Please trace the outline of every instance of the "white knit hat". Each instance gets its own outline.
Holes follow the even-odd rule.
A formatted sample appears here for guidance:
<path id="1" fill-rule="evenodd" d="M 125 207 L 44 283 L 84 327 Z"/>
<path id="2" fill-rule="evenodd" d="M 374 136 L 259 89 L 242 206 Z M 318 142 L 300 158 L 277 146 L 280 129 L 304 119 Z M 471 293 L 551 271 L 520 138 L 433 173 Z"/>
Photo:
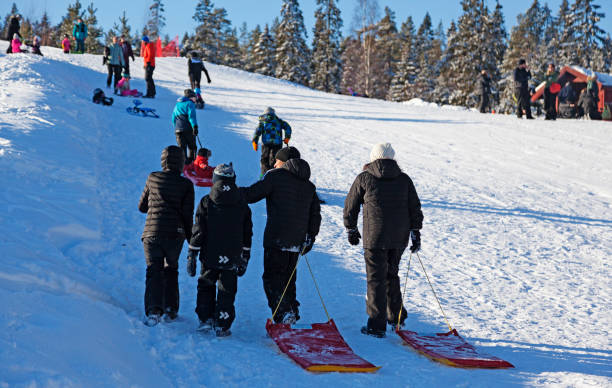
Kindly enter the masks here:
<path id="1" fill-rule="evenodd" d="M 395 152 L 390 143 L 380 143 L 375 145 L 372 149 L 370 153 L 370 163 L 378 159 L 394 159 Z"/>

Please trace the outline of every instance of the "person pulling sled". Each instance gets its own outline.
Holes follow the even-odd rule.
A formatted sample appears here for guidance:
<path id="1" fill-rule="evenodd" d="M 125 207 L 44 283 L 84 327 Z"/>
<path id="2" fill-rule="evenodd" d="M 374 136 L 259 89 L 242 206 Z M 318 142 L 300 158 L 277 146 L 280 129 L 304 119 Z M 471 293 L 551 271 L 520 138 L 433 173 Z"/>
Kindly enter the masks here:
<path id="1" fill-rule="evenodd" d="M 196 143 L 196 138 L 198 135 L 198 127 L 195 107 L 196 95 L 194 91 L 190 89 L 184 89 L 184 96 L 178 99 L 172 114 L 172 121 L 175 131 L 176 138 L 178 146 L 184 151 L 186 164 L 190 164 L 195 158 L 197 148 Z"/>

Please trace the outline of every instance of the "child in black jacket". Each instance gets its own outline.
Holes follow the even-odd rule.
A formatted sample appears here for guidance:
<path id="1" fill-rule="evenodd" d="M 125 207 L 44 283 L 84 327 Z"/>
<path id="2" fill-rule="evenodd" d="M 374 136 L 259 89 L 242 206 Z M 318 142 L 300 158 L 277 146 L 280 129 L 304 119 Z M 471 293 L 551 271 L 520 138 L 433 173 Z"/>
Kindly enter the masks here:
<path id="1" fill-rule="evenodd" d="M 197 209 L 189 248 L 187 272 L 191 276 L 195 276 L 196 268 L 196 258 L 199 252 L 201 268 L 198 286 L 196 312 L 200 321 L 199 331 L 208 331 L 214 328 L 217 336 L 221 337 L 231 335 L 230 329 L 235 317 L 234 301 L 237 290 L 237 278 L 245 273 L 250 255 L 252 236 L 251 212 L 244 197 L 235 184 L 235 175 L 231 162 L 229 165 L 223 164 L 216 167 L 213 174 L 213 185 L 209 194 L 202 198 Z M 214 289 L 217 284 L 218 290 Z"/>
<path id="2" fill-rule="evenodd" d="M 200 87 L 201 73 L 204 72 L 206 76 L 208 84 L 212 82 L 202 60 L 197 52 L 191 52 L 191 57 L 188 61 L 188 73 L 191 85 L 191 89 L 193 90 Z"/>

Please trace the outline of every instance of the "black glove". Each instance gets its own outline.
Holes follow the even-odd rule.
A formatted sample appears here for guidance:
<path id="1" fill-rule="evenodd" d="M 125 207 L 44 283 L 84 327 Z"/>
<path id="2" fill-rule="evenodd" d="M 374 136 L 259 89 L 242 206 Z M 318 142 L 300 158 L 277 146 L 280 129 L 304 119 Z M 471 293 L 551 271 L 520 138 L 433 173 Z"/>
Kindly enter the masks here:
<path id="1" fill-rule="evenodd" d="M 348 240 L 351 245 L 358 245 L 360 241 L 361 237 L 359 230 L 356 228 L 352 228 L 354 229 L 349 229 L 347 230 L 348 236 Z"/>
<path id="2" fill-rule="evenodd" d="M 310 236 L 311 235 L 307 234 L 303 243 L 302 242 L 301 251 L 301 255 L 306 255 L 312 248 L 314 244 L 315 240 L 315 238 Z"/>
<path id="3" fill-rule="evenodd" d="M 244 275 L 247 269 L 248 264 L 250 257 L 250 248 L 243 248 L 241 255 L 237 263 L 235 264 L 234 269 L 235 274 L 240 277 Z"/>
<path id="4" fill-rule="evenodd" d="M 421 238 L 420 231 L 418 230 L 412 230 L 411 232 L 411 236 L 412 244 L 409 250 L 413 253 L 415 253 L 419 251 L 421 247 Z"/>
<path id="5" fill-rule="evenodd" d="M 197 136 L 198 134 L 198 127 L 196 124 L 194 127 L 194 136 Z"/>
<path id="6" fill-rule="evenodd" d="M 187 272 L 189 276 L 194 277 L 196 273 L 196 262 L 199 251 L 193 249 L 189 249 L 187 259 Z"/>
<path id="7" fill-rule="evenodd" d="M 210 84 L 211 83 L 211 79 L 209 79 L 206 81 Z"/>

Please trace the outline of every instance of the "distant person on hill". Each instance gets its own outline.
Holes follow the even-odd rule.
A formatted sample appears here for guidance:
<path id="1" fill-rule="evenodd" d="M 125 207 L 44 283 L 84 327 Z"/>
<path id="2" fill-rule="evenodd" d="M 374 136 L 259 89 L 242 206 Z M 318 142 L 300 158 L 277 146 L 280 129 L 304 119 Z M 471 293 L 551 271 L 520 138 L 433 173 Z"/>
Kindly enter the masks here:
<path id="1" fill-rule="evenodd" d="M 107 65 L 107 77 L 106 84 L 107 88 L 110 88 L 112 82 L 113 74 L 113 67 L 110 62 L 110 48 L 109 46 L 105 46 L 103 50 L 103 65 Z"/>
<path id="2" fill-rule="evenodd" d="M 525 59 L 519 59 L 518 66 L 514 71 L 514 85 L 515 83 L 514 97 L 517 103 L 517 117 L 521 119 L 524 111 L 527 119 L 533 119 L 531 111 L 530 102 L 529 88 L 528 84 L 531 74 L 529 70 L 527 70 L 527 65 Z"/>
<path id="3" fill-rule="evenodd" d="M 172 114 L 172 123 L 175 130 L 175 134 L 178 146 L 183 150 L 185 157 L 186 164 L 190 164 L 195 158 L 197 149 L 196 142 L 196 138 L 198 135 L 198 126 L 195 105 L 196 96 L 193 90 L 189 89 L 184 89 L 184 96 L 178 99 Z"/>
<path id="4" fill-rule="evenodd" d="M 491 79 L 487 73 L 486 70 L 482 70 L 479 78 L 480 94 L 480 113 L 485 113 L 489 107 L 490 102 L 491 86 Z"/>
<path id="5" fill-rule="evenodd" d="M 214 328 L 217 337 L 224 337 L 231 334 L 230 328 L 235 318 L 234 302 L 237 291 L 237 278 L 245 274 L 250 257 L 252 234 L 251 211 L 243 195 L 235 184 L 236 177 L 232 164 L 219 164 L 214 170 L 212 187 L 209 195 L 204 196 L 198 205 L 189 246 L 188 263 L 188 274 L 194 277 L 196 273 L 196 261 L 199 257 L 201 264 L 200 275 L 198 279 L 196 312 L 200 322 L 198 330 L 207 331 Z"/>
<path id="6" fill-rule="evenodd" d="M 20 53 L 22 52 L 20 46 L 21 48 L 21 41 L 17 33 L 15 33 L 11 42 L 12 49 L 12 53 Z"/>
<path id="7" fill-rule="evenodd" d="M 146 94 L 142 97 L 149 98 L 155 98 L 156 92 L 155 85 L 153 79 L 153 74 L 155 67 L 155 61 L 156 53 L 155 42 L 150 42 L 149 37 L 145 36 L 141 39 L 144 43 L 143 62 L 143 66 L 145 70 L 145 79 L 147 87 Z"/>
<path id="8" fill-rule="evenodd" d="M 123 52 L 121 47 L 118 43 L 118 39 L 115 35 L 112 39 L 112 43 L 110 46 L 110 50 L 109 61 L 114 75 L 113 80 L 113 86 L 115 94 L 117 94 L 117 84 L 121 78 L 121 74 L 122 70 L 125 65 L 124 57 Z"/>
<path id="9" fill-rule="evenodd" d="M 130 77 L 129 73 L 122 73 L 122 77 L 117 84 L 117 88 L 118 92 L 121 96 L 129 96 L 138 97 L 142 95 L 137 89 L 131 89 L 130 86 Z"/>
<path id="10" fill-rule="evenodd" d="M 370 153 L 370 163 L 364 166 L 364 171 L 357 176 L 346 198 L 344 206 L 344 225 L 347 230 L 349 244 L 358 245 L 361 238 L 358 228 L 358 215 L 363 204 L 363 244 L 367 278 L 367 297 L 366 302 L 368 317 L 367 325 L 360 330 L 364 334 L 380 338 L 385 337 L 387 323 L 393 326 L 404 323 L 407 313 L 403 306 L 398 273 L 401 256 L 412 238 L 411 252 L 418 252 L 421 245 L 420 234 L 423 218 L 420 201 L 413 183 L 409 176 L 402 171 L 394 159 L 395 153 L 390 143 L 382 143 L 374 146 Z"/>
<path id="11" fill-rule="evenodd" d="M 120 45 L 122 49 L 124 61 L 124 72 L 128 74 L 130 74 L 129 63 L 130 56 L 133 62 L 135 60 L 134 55 L 131 44 L 130 43 L 125 36 L 122 35 L 120 38 Z"/>
<path id="12" fill-rule="evenodd" d="M 43 55 L 40 49 L 41 44 L 41 40 L 39 36 L 35 35 L 32 42 L 31 47 L 30 45 L 33 54 L 37 54 L 38 55 L 43 56 Z"/>
<path id="13" fill-rule="evenodd" d="M 79 17 L 73 27 L 72 34 L 76 42 L 76 47 L 75 52 L 85 53 L 85 40 L 88 34 L 87 26 L 80 17 Z"/>
<path id="14" fill-rule="evenodd" d="M 560 74 L 556 71 L 554 63 L 549 63 L 545 76 L 544 102 L 545 116 L 545 120 L 556 120 L 557 114 L 556 105 L 556 101 L 557 93 L 553 93 L 551 90 L 551 86 L 557 83 L 558 78 Z"/>
<path id="15" fill-rule="evenodd" d="M 145 304 L 146 324 L 152 326 L 158 323 L 164 313 L 169 320 L 175 320 L 179 309 L 178 264 L 179 257 L 185 240 L 190 241 L 192 233 L 194 202 L 194 191 L 193 184 L 188 179 L 181 176 L 184 164 L 183 150 L 176 146 L 167 146 L 161 154 L 161 166 L 163 170 L 151 173 L 148 177 L 138 207 L 140 212 L 147 214 L 144 230 L 142 236 L 145 257 L 147 266 L 146 271 Z"/>
<path id="16" fill-rule="evenodd" d="M 208 83 L 212 83 L 208 72 L 204 65 L 203 60 L 199 56 L 198 52 L 193 51 L 188 61 L 188 74 L 191 84 L 191 88 L 195 90 L 200 88 L 201 73 L 204 72 L 206 76 Z"/>
<path id="17" fill-rule="evenodd" d="M 290 125 L 275 114 L 275 110 L 269 106 L 259 118 L 259 122 L 252 139 L 253 150 L 257 151 L 260 136 L 263 144 L 261 152 L 261 177 L 269 170 L 273 168 L 276 160 L 275 155 L 282 147 L 283 143 L 288 145 L 292 133 Z M 284 130 L 284 139 L 283 137 Z"/>
<path id="18" fill-rule="evenodd" d="M 69 54 L 70 52 L 71 46 L 71 42 L 67 34 L 65 34 L 61 44 L 63 51 L 64 54 Z M 108 86 L 110 86 L 110 80 L 108 83 Z"/>
<path id="19" fill-rule="evenodd" d="M 9 45 L 6 51 L 7 54 L 12 53 L 12 47 L 13 49 L 12 41 L 16 33 L 19 38 L 23 38 L 22 37 L 19 32 L 20 28 L 20 23 L 21 15 L 17 14 L 13 14 L 8 22 L 8 28 L 6 38 L 7 41 L 9 41 Z"/>

